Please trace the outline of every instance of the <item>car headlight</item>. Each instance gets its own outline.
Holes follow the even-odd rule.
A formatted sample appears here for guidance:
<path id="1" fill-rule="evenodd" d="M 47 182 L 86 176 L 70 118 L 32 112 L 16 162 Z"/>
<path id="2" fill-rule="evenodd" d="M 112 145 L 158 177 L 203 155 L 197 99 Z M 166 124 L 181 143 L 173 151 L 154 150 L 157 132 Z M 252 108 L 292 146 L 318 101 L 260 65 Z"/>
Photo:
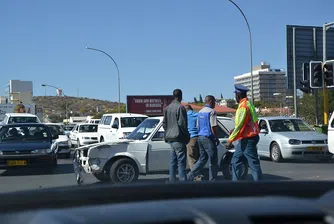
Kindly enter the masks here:
<path id="1" fill-rule="evenodd" d="M 3 153 L 4 152 L 0 151 L 0 155 L 3 155 Z"/>
<path id="2" fill-rule="evenodd" d="M 87 140 L 91 138 L 89 137 L 82 137 L 82 139 L 87 139 Z"/>
<path id="3" fill-rule="evenodd" d="M 289 144 L 293 145 L 297 145 L 301 144 L 301 141 L 296 139 L 290 139 L 289 142 Z"/>
<path id="4" fill-rule="evenodd" d="M 100 159 L 96 158 L 92 158 L 94 159 L 89 159 L 89 163 L 92 165 L 99 165 L 101 163 Z"/>
<path id="5" fill-rule="evenodd" d="M 47 149 L 35 149 L 37 150 L 32 150 L 31 153 L 34 154 L 41 154 L 46 153 Z"/>

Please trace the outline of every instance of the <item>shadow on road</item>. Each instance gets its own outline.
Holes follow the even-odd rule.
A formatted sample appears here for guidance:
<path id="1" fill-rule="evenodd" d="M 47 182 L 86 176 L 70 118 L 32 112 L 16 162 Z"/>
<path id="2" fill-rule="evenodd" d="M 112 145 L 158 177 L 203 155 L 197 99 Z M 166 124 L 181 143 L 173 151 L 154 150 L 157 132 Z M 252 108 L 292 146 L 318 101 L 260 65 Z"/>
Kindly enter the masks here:
<path id="1" fill-rule="evenodd" d="M 24 176 L 39 175 L 66 174 L 74 173 L 73 166 L 72 164 L 57 164 L 59 165 L 55 168 L 51 170 L 51 168 L 44 167 L 24 168 L 13 168 L 6 170 L 2 173 L 1 172 L 0 176 Z"/>

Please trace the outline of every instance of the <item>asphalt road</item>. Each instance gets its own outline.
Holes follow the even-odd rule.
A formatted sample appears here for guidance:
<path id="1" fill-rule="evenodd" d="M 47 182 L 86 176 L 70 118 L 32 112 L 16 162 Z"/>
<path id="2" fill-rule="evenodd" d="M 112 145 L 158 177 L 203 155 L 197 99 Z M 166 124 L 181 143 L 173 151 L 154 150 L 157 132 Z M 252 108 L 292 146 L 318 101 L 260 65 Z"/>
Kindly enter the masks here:
<path id="1" fill-rule="evenodd" d="M 53 173 L 44 172 L 41 168 L 27 169 L 0 170 L 0 193 L 43 188 L 47 188 L 65 186 L 77 186 L 71 159 L 59 159 L 59 165 Z M 266 160 L 261 160 L 261 163 L 265 180 L 278 180 L 276 181 L 285 180 L 334 180 L 334 160 L 327 162 L 304 162 L 288 161 L 281 163 L 276 163 Z M 168 180 L 168 175 L 150 175 L 148 176 L 140 176 L 139 181 L 144 182 L 163 182 Z M 85 185 L 96 184 L 102 184 L 92 176 L 87 176 L 86 174 Z M 250 173 L 248 179 L 252 180 Z M 222 176 L 221 180 L 225 180 Z"/>

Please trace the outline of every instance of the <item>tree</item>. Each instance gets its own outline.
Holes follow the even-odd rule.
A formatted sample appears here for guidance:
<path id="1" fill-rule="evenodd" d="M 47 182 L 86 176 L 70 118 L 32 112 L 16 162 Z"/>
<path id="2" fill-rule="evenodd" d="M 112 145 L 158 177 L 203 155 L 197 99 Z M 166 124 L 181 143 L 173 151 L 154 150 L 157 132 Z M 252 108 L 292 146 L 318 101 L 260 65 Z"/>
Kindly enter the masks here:
<path id="1" fill-rule="evenodd" d="M 194 102 L 195 104 L 198 103 L 197 99 L 198 98 L 194 97 Z"/>
<path id="2" fill-rule="evenodd" d="M 199 96 L 199 101 L 197 102 L 202 103 L 203 103 L 203 99 L 201 93 Z"/>
<path id="3" fill-rule="evenodd" d="M 220 99 L 223 99 L 223 96 L 221 92 L 220 97 Z"/>

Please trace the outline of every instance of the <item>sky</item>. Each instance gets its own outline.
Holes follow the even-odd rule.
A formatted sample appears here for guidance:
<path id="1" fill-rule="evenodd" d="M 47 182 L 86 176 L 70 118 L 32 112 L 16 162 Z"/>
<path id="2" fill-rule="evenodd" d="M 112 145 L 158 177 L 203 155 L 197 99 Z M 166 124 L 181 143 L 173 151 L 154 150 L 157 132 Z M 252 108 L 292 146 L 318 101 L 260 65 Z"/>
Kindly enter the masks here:
<path id="1" fill-rule="evenodd" d="M 112 61 L 104 54 L 86 49 L 86 45 L 103 50 L 112 56 L 117 63 L 120 71 L 121 91 L 121 101 L 125 103 L 127 95 L 170 95 L 175 88 L 183 89 L 184 101 L 191 101 L 200 94 L 219 96 L 221 92 L 225 98 L 233 98 L 233 77 L 250 71 L 249 42 L 248 32 L 244 19 L 236 7 L 227 0 L 102 0 L 98 1 L 84 0 L 59 0 L 55 1 L 39 0 L 20 1 L 1 0 L 0 8 L 0 95 L 4 94 L 6 84 L 10 79 L 31 80 L 34 86 L 34 95 L 56 95 L 55 89 L 41 87 L 41 84 L 53 85 L 63 89 L 65 95 L 94 98 L 114 101 L 118 101 L 117 71 Z M 253 38 L 253 66 L 259 65 L 261 61 L 269 62 L 272 68 L 286 68 L 286 25 L 303 25 L 320 26 L 324 23 L 333 21 L 334 0 L 234 0 L 244 12 L 250 24 Z"/>

